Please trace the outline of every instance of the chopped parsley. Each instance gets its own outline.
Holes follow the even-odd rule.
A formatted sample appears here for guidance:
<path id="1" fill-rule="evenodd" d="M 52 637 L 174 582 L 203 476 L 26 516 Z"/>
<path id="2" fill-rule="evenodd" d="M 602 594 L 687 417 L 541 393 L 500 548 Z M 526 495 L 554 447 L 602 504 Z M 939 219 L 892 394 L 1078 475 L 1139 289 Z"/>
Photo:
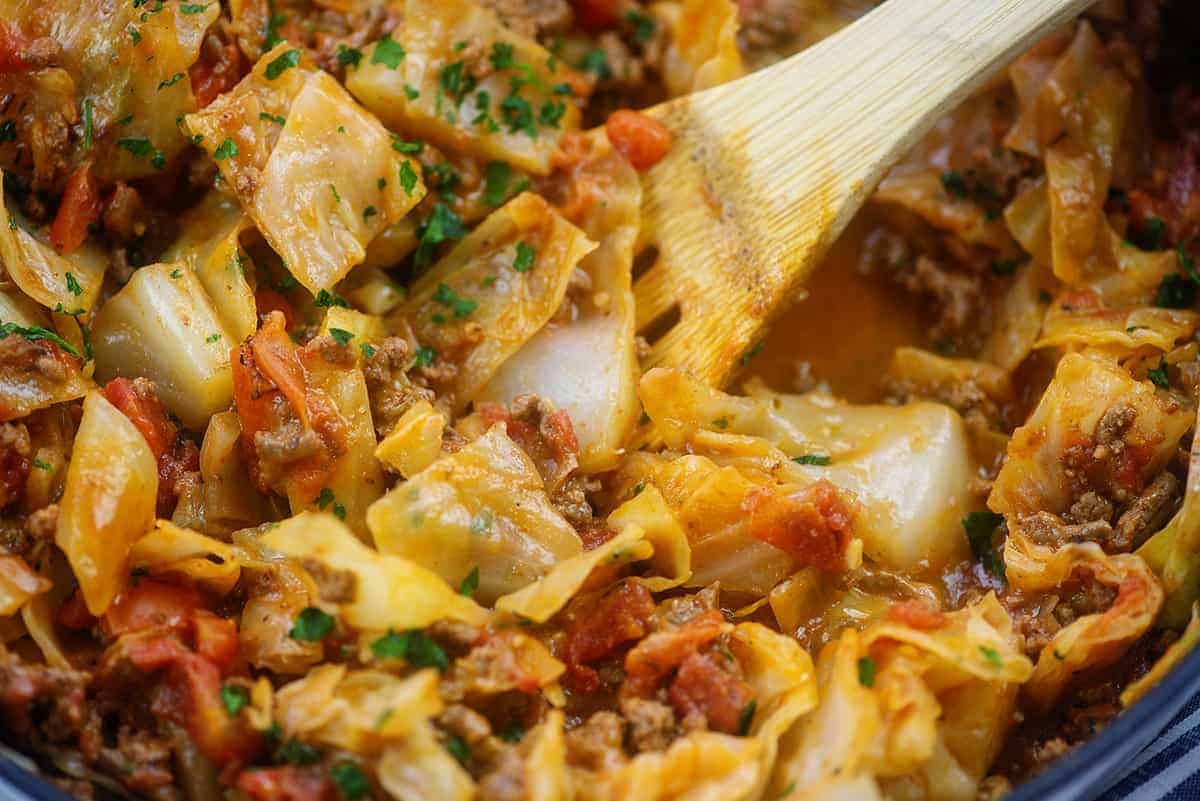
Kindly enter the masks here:
<path id="1" fill-rule="evenodd" d="M 174 268 L 168 276 L 173 280 L 178 280 L 182 275 L 182 271 L 178 268 Z"/>
<path id="2" fill-rule="evenodd" d="M 874 684 L 876 669 L 876 663 L 871 657 L 867 656 L 859 659 L 857 663 L 858 681 L 863 687 L 872 688 Z"/>
<path id="3" fill-rule="evenodd" d="M 375 355 L 376 349 L 373 345 L 364 342 L 359 344 L 359 348 L 364 358 L 370 359 Z"/>
<path id="4" fill-rule="evenodd" d="M 450 735 L 446 743 L 446 749 L 461 763 L 465 764 L 471 759 L 471 752 L 469 746 L 462 739 L 455 735 Z"/>
<path id="5" fill-rule="evenodd" d="M 355 335 L 351 332 L 343 329 L 331 327 L 328 332 L 339 345 L 346 345 Z"/>
<path id="6" fill-rule="evenodd" d="M 815 454 L 804 454 L 792 458 L 792 461 L 798 464 L 804 465 L 823 466 L 827 466 L 831 464 L 831 457 L 827 455 Z"/>
<path id="7" fill-rule="evenodd" d="M 429 265 L 436 246 L 448 240 L 461 240 L 466 234 L 466 228 L 462 220 L 449 206 L 442 202 L 438 202 L 430 216 L 418 231 L 419 246 L 414 256 L 414 263 L 419 267 Z"/>
<path id="8" fill-rule="evenodd" d="M 138 45 L 141 41 L 142 37 L 137 28 L 131 24 L 126 29 L 134 46 Z"/>
<path id="9" fill-rule="evenodd" d="M 324 510 L 334 499 L 334 493 L 330 488 L 326 487 L 321 489 L 315 501 L 315 502 L 319 509 Z"/>
<path id="10" fill-rule="evenodd" d="M 399 177 L 400 183 L 407 195 L 411 196 L 417 184 L 418 178 L 409 161 L 405 160 L 401 164 L 399 168 Z"/>
<path id="11" fill-rule="evenodd" d="M 184 73 L 182 72 L 176 72 L 171 78 L 161 81 L 156 89 L 161 90 L 172 86 L 179 82 L 183 77 Z"/>
<path id="12" fill-rule="evenodd" d="M 213 154 L 214 160 L 220 161 L 229 158 L 233 157 L 238 155 L 240 151 L 236 143 L 230 138 L 226 138 L 215 150 Z"/>
<path id="13" fill-rule="evenodd" d="M 439 74 L 439 88 L 460 104 L 465 96 L 476 88 L 477 83 L 474 77 L 467 71 L 465 62 L 457 61 L 444 67 Z"/>
<path id="14" fill-rule="evenodd" d="M 393 150 L 408 155 L 417 155 L 423 150 L 423 143 L 419 142 L 412 142 L 401 140 L 393 136 L 392 146 Z"/>
<path id="15" fill-rule="evenodd" d="M 544 104 L 541 108 L 539 116 L 539 122 L 547 127 L 558 128 L 561 120 L 566 111 L 566 106 L 563 102 L 552 101 Z"/>
<path id="16" fill-rule="evenodd" d="M 449 661 L 445 653 L 439 645 L 422 630 L 410 630 L 403 632 L 390 631 L 371 644 L 372 653 L 379 659 L 403 659 L 411 666 L 416 668 L 433 667 L 443 673 L 448 669 Z"/>
<path id="17" fill-rule="evenodd" d="M 370 788 L 370 784 L 364 772 L 355 762 L 348 760 L 342 760 L 333 764 L 330 768 L 330 775 L 342 796 L 349 801 L 355 801 L 367 794 Z"/>
<path id="18" fill-rule="evenodd" d="M 334 199 L 336 203 L 341 203 L 342 199 L 335 185 L 329 184 L 330 189 Z"/>
<path id="19" fill-rule="evenodd" d="M 348 302 L 342 298 L 324 289 L 319 291 L 314 300 L 314 306 L 321 308 L 340 307 L 345 308 L 349 308 Z"/>
<path id="20" fill-rule="evenodd" d="M 433 297 L 434 301 L 452 310 L 455 318 L 464 319 L 470 316 L 478 307 L 478 302 L 458 295 L 450 286 L 444 283 L 439 283 Z"/>
<path id="21" fill-rule="evenodd" d="M 510 743 L 519 743 L 524 738 L 526 731 L 524 727 L 518 722 L 515 721 L 506 725 L 498 730 L 497 735 L 501 740 Z"/>
<path id="22" fill-rule="evenodd" d="M 986 646 L 979 646 L 980 651 L 988 662 L 998 668 L 1003 668 L 1003 662 L 998 652 L 993 648 Z"/>
<path id="23" fill-rule="evenodd" d="M 282 126 L 286 123 L 286 119 L 284 116 L 271 114 L 266 112 L 261 112 L 258 118 L 272 122 Z"/>
<path id="24" fill-rule="evenodd" d="M 231 717 L 235 717 L 241 709 L 248 705 L 249 701 L 249 694 L 245 687 L 237 685 L 223 685 L 220 691 L 220 696 L 223 704 Z"/>
<path id="25" fill-rule="evenodd" d="M 997 554 L 995 546 L 995 533 L 997 528 L 1003 521 L 1002 515 L 988 511 L 971 512 L 961 520 L 972 553 L 988 573 L 998 580 L 1005 581 L 1005 565 L 1002 558 Z"/>
<path id="26" fill-rule="evenodd" d="M 511 93 L 500 103 L 501 115 L 511 134 L 522 130 L 532 138 L 536 136 L 536 128 L 534 120 L 533 109 L 530 103 L 518 94 Z"/>
<path id="27" fill-rule="evenodd" d="M 484 200 L 486 204 L 496 207 L 500 206 L 505 200 L 511 178 L 511 167 L 507 162 L 493 161 L 487 164 L 486 170 Z"/>
<path id="28" fill-rule="evenodd" d="M 273 80 L 277 78 L 289 69 L 295 67 L 299 64 L 300 56 L 300 52 L 297 48 L 286 51 L 271 61 L 267 66 L 264 72 L 265 77 L 269 80 Z"/>
<path id="29" fill-rule="evenodd" d="M 93 132 L 93 102 L 91 98 L 86 98 L 83 102 L 84 137 L 83 146 L 85 150 L 90 150 L 92 144 Z"/>
<path id="30" fill-rule="evenodd" d="M 39 469 L 46 471 L 53 472 L 53 467 L 49 464 L 39 459 L 34 458 L 31 463 L 34 468 Z"/>
<path id="31" fill-rule="evenodd" d="M 753 358 L 761 352 L 765 345 L 765 341 L 760 341 L 748 349 L 739 357 L 739 364 L 743 367 L 747 366 Z"/>
<path id="32" fill-rule="evenodd" d="M 357 67 L 361 61 L 362 57 L 362 53 L 359 49 L 346 46 L 345 44 L 339 44 L 336 58 L 339 65 L 346 67 Z"/>
<path id="33" fill-rule="evenodd" d="M 1165 360 L 1161 358 L 1157 367 L 1149 369 L 1147 373 L 1148 379 L 1156 386 L 1163 389 L 1170 389 L 1170 382 L 1168 368 Z"/>
<path id="34" fill-rule="evenodd" d="M 633 27 L 633 37 L 636 42 L 643 44 L 649 41 L 653 36 L 657 26 L 655 20 L 651 17 L 637 10 L 631 10 L 626 15 L 626 19 Z"/>
<path id="35" fill-rule="evenodd" d="M 1190 307 L 1195 303 L 1197 286 L 1195 282 L 1184 275 L 1173 273 L 1164 277 L 1157 289 L 1154 302 L 1156 306 L 1163 308 L 1181 309 Z"/>
<path id="36" fill-rule="evenodd" d="M 478 588 L 480 576 L 479 569 L 476 565 L 461 582 L 458 591 L 460 595 L 470 597 L 474 595 Z"/>
<path id="37" fill-rule="evenodd" d="M 78 358 L 80 354 L 74 347 L 55 332 L 42 326 L 35 326 L 23 327 L 13 322 L 0 323 L 0 339 L 4 339 L 13 334 L 17 334 L 31 341 L 45 340 L 56 344 L 69 354 Z"/>
<path id="38" fill-rule="evenodd" d="M 277 761 L 298 765 L 307 765 L 316 763 L 320 758 L 320 754 L 313 746 L 293 738 L 280 746 L 275 755 Z"/>
<path id="39" fill-rule="evenodd" d="M 593 49 L 586 53 L 577 66 L 581 70 L 595 74 L 599 79 L 604 80 L 612 78 L 613 74 L 605 53 L 602 49 Z"/>
<path id="40" fill-rule="evenodd" d="M 489 57 L 491 63 L 495 70 L 499 71 L 510 68 L 514 65 L 514 46 L 508 43 L 497 42 L 493 43 L 491 53 Z"/>
<path id="41" fill-rule="evenodd" d="M 123 138 L 118 140 L 117 146 L 139 158 L 149 157 L 153 166 L 161 170 L 165 165 L 165 156 L 146 138 Z"/>
<path id="42" fill-rule="evenodd" d="M 749 733 L 757 708 L 757 700 L 753 699 L 746 704 L 741 711 L 738 718 L 737 732 L 738 736 L 745 736 Z"/>
<path id="43" fill-rule="evenodd" d="M 363 210 L 363 214 L 362 214 L 364 222 L 371 218 L 372 216 L 376 216 L 378 213 L 376 209 L 373 205 L 369 205 Z"/>
<path id="44" fill-rule="evenodd" d="M 201 13 L 209 6 L 206 4 L 194 4 L 184 3 L 180 5 L 180 12 L 186 15 Z"/>
<path id="45" fill-rule="evenodd" d="M 527 272 L 533 268 L 537 250 L 522 241 L 516 244 L 516 254 L 512 266 L 515 271 L 521 273 Z"/>
<path id="46" fill-rule="evenodd" d="M 76 296 L 82 295 L 83 291 L 82 287 L 72 273 L 66 271 L 65 276 L 65 280 L 66 286 L 69 292 Z"/>
<path id="47" fill-rule="evenodd" d="M 288 634 L 293 639 L 308 642 L 317 642 L 323 639 L 332 632 L 334 625 L 334 618 L 319 608 L 310 606 L 301 611 Z"/>
<path id="48" fill-rule="evenodd" d="M 968 194 L 968 190 L 967 185 L 962 175 L 956 171 L 951 170 L 941 174 L 940 179 L 942 185 L 944 189 L 949 195 L 960 198 L 966 198 Z"/>
<path id="49" fill-rule="evenodd" d="M 437 359 L 437 352 L 434 348 L 426 346 L 419 346 L 415 355 L 414 362 L 411 369 L 414 369 L 430 365 Z"/>
<path id="50" fill-rule="evenodd" d="M 383 36 L 376 44 L 370 64 L 382 64 L 390 69 L 398 68 L 406 53 L 403 47 L 393 39 L 390 33 Z"/>
<path id="51" fill-rule="evenodd" d="M 334 516 L 340 520 L 344 521 L 346 517 L 347 512 L 343 504 L 339 503 L 334 503 L 331 510 Z"/>
<path id="52" fill-rule="evenodd" d="M 220 333 L 213 333 L 206 338 L 206 343 L 211 344 L 215 343 L 221 340 L 222 336 Z"/>

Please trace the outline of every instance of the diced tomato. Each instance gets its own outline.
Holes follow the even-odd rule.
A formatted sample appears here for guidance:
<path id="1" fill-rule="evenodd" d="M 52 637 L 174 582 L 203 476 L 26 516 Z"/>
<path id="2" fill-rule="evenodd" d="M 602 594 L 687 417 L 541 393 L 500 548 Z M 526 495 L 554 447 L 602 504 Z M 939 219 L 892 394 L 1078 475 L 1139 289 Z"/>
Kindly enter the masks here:
<path id="1" fill-rule="evenodd" d="M 743 712 L 756 695 L 753 688 L 732 671 L 733 665 L 726 656 L 718 653 L 690 653 L 681 663 L 668 691 L 668 697 L 677 714 L 683 719 L 703 713 L 710 729 L 727 733 L 737 733 L 742 720 Z"/>
<path id="2" fill-rule="evenodd" d="M 645 638 L 626 655 L 625 661 L 626 679 L 621 689 L 621 693 L 644 697 L 653 693 L 663 679 L 689 656 L 715 639 L 729 627 L 719 611 L 714 609 L 701 614 L 676 629 L 656 632 Z"/>
<path id="3" fill-rule="evenodd" d="M 888 620 L 919 630 L 933 630 L 939 628 L 945 624 L 947 618 L 943 612 L 935 607 L 928 601 L 915 599 L 894 603 L 889 609 L 887 615 Z"/>
<path id="4" fill-rule="evenodd" d="M 605 128 L 607 136 L 614 148 L 626 158 L 634 168 L 640 172 L 648 170 L 664 158 L 671 146 L 672 136 L 666 127 L 658 121 L 640 112 L 624 109 L 615 112 L 608 118 Z"/>
<path id="5" fill-rule="evenodd" d="M 28 67 L 24 54 L 30 45 L 30 40 L 26 37 L 12 24 L 4 21 L 0 21 L 0 73 L 20 71 Z"/>
<path id="6" fill-rule="evenodd" d="M 614 27 L 619 19 L 619 0 L 572 0 L 576 23 L 585 30 L 592 32 L 600 31 Z"/>
<path id="7" fill-rule="evenodd" d="M 168 667 L 161 690 L 152 705 L 155 712 L 177 723 L 185 728 L 201 753 L 217 764 L 247 760 L 257 752 L 261 745 L 261 737 L 244 723 L 241 717 L 231 717 L 220 697 L 221 675 L 216 665 L 200 656 L 182 649 Z"/>
<path id="8" fill-rule="evenodd" d="M 218 49 L 208 47 L 207 41 L 201 49 L 201 59 L 189 69 L 189 76 L 193 93 L 200 108 L 206 107 L 220 94 L 232 88 L 239 81 L 243 69 L 241 52 L 235 43 L 231 42 L 225 44 Z"/>
<path id="9" fill-rule="evenodd" d="M 127 378 L 114 378 L 103 387 L 103 396 L 136 425 L 157 460 L 171 447 L 178 435 L 178 427 L 168 418 L 165 408 L 155 395 Z"/>
<path id="10" fill-rule="evenodd" d="M 213 663 L 224 673 L 228 673 L 237 663 L 239 646 L 237 625 L 234 620 L 223 618 L 205 609 L 199 609 L 194 612 L 192 618 L 196 653 Z"/>
<path id="11" fill-rule="evenodd" d="M 25 487 L 31 465 L 29 458 L 18 451 L 12 443 L 0 447 L 0 509 L 17 501 L 24 495 Z"/>
<path id="12" fill-rule="evenodd" d="M 234 360 L 234 392 L 244 433 L 253 433 L 270 427 L 270 420 L 273 416 L 271 393 L 277 391 L 282 394 L 303 426 L 308 427 L 308 413 L 304 371 L 296 351 L 296 346 L 285 331 L 285 318 L 282 313 L 272 312 L 267 316 L 258 332 L 245 344 L 240 347 L 240 358 Z"/>
<path id="13" fill-rule="evenodd" d="M 271 287 L 260 285 L 255 293 L 256 307 L 259 315 L 266 315 L 274 311 L 280 311 L 285 316 L 285 328 L 290 329 L 295 323 L 297 318 L 293 307 L 284 295 Z"/>
<path id="14" fill-rule="evenodd" d="M 754 491 L 744 501 L 742 507 L 749 514 L 748 528 L 751 535 L 786 552 L 795 558 L 799 564 L 825 570 L 838 570 L 843 566 L 845 549 L 849 543 L 853 530 L 854 509 L 837 486 L 821 479 L 796 495 L 784 495 L 767 488 Z"/>
<path id="15" fill-rule="evenodd" d="M 91 173 L 89 163 L 84 163 L 69 178 L 57 212 L 50 229 L 50 242 L 61 253 L 70 253 L 80 247 L 89 235 L 89 227 L 100 218 L 102 204 L 98 183 Z"/>
<path id="16" fill-rule="evenodd" d="M 63 627 L 74 630 L 88 630 L 97 624 L 98 619 L 89 612 L 80 590 L 76 590 L 60 607 L 56 616 L 56 622 Z"/>
<path id="17" fill-rule="evenodd" d="M 235 787 L 256 801 L 334 801 L 337 796 L 331 780 L 326 771 L 316 766 L 285 765 L 277 767 L 246 770 L 239 775 Z"/>
<path id="18" fill-rule="evenodd" d="M 163 628 L 181 632 L 190 630 L 194 612 L 207 606 L 201 594 L 195 588 L 149 579 L 141 579 L 119 595 L 101 619 L 101 628 L 110 636 L 117 636 L 150 628 Z"/>
<path id="19" fill-rule="evenodd" d="M 574 688 L 585 693 L 599 689 L 599 675 L 587 665 L 611 655 L 624 643 L 642 638 L 646 633 L 646 621 L 654 610 L 654 601 L 648 590 L 638 582 L 624 582 L 599 600 L 594 608 L 573 620 L 567 632 L 563 652 L 568 669 L 568 678 Z"/>

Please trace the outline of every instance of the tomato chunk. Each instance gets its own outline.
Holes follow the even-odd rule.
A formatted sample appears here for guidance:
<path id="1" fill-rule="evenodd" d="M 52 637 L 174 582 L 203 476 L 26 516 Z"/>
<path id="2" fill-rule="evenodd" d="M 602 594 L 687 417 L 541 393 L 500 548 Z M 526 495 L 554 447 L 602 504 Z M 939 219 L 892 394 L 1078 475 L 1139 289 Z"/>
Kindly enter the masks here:
<path id="1" fill-rule="evenodd" d="M 324 770 L 316 766 L 301 767 L 292 764 L 278 767 L 244 770 L 237 778 L 235 787 L 256 801 L 332 801 L 337 797 L 331 780 Z"/>
<path id="2" fill-rule="evenodd" d="M 50 229 L 50 242 L 61 253 L 70 253 L 79 248 L 89 235 L 89 227 L 100 218 L 102 205 L 97 180 L 91 175 L 90 164 L 84 163 L 69 178 L 59 207 Z"/>
<path id="3" fill-rule="evenodd" d="M 585 30 L 595 32 L 614 27 L 617 23 L 619 18 L 619 0 L 572 0 L 576 23 Z"/>
<path id="4" fill-rule="evenodd" d="M 110 636 L 117 636 L 150 628 L 163 628 L 182 632 L 190 629 L 194 612 L 207 606 L 201 594 L 195 588 L 142 578 L 121 594 L 105 613 L 101 621 L 101 628 Z"/>
<path id="5" fill-rule="evenodd" d="M 828 481 L 822 480 L 816 482 L 797 495 L 787 496 L 765 488 L 748 495 L 742 506 L 749 515 L 749 530 L 751 535 L 792 555 L 800 564 L 824 570 L 837 570 L 843 565 L 845 550 L 852 536 L 854 508 L 837 487 Z"/>
<path id="6" fill-rule="evenodd" d="M 615 112 L 608 118 L 605 128 L 607 136 L 614 148 L 626 158 L 634 168 L 640 172 L 650 169 L 664 157 L 671 147 L 672 136 L 663 124 L 639 112 L 623 109 Z"/>
<path id="7" fill-rule="evenodd" d="M 235 43 L 229 42 L 219 48 L 201 47 L 201 59 L 189 69 L 189 78 L 199 109 L 208 106 L 217 96 L 230 89 L 238 82 L 242 68 L 242 58 L 240 50 Z"/>
<path id="8" fill-rule="evenodd" d="M 683 660 L 668 691 L 668 698 L 681 719 L 703 715 L 710 729 L 732 734 L 738 733 L 741 726 L 750 722 L 741 718 L 755 696 L 754 690 L 734 672 L 735 664 L 718 652 L 691 653 Z"/>
<path id="9" fill-rule="evenodd" d="M 941 611 L 933 606 L 931 602 L 917 599 L 898 602 L 890 607 L 886 619 L 920 630 L 931 630 L 939 628 L 946 622 L 946 615 Z"/>
<path id="10" fill-rule="evenodd" d="M 665 677 L 701 648 L 714 640 L 730 627 L 718 610 L 710 609 L 677 628 L 655 632 L 643 640 L 626 655 L 625 661 L 626 679 L 621 689 L 621 693 L 644 697 L 653 693 Z"/>
<path id="11" fill-rule="evenodd" d="M 574 689 L 585 692 L 595 691 L 600 687 L 598 673 L 587 665 L 610 656 L 624 643 L 642 638 L 646 633 L 646 621 L 654 609 L 654 602 L 648 590 L 642 585 L 635 582 L 624 582 L 601 599 L 593 609 L 575 619 L 568 630 L 564 651 L 565 661 L 568 667 L 568 679 Z"/>

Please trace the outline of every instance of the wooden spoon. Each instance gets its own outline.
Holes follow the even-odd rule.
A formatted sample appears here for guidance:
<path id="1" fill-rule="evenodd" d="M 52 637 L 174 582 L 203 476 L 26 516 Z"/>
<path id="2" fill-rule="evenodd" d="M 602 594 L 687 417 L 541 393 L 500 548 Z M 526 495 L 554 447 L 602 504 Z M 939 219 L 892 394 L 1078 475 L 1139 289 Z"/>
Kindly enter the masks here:
<path id="1" fill-rule="evenodd" d="M 1045 34 L 1080 12 L 1091 0 L 890 0 L 853 24 L 799 54 L 745 78 L 654 107 L 647 112 L 665 124 L 676 138 L 668 156 L 644 176 L 643 249 L 638 264 L 653 264 L 635 280 L 638 331 L 653 345 L 643 366 L 683 366 L 712 385 L 721 386 L 752 355 L 770 321 L 783 309 L 889 168 L 942 116 L 997 70 Z M 855 331 L 830 331 L 829 336 L 855 336 Z"/>

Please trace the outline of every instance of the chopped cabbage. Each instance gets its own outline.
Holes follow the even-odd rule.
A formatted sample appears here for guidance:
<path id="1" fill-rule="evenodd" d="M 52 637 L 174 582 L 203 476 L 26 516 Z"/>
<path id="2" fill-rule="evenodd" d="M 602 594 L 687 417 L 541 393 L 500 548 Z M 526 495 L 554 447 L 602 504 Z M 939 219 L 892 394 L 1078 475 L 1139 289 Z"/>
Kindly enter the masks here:
<path id="1" fill-rule="evenodd" d="M 426 400 L 422 399 L 413 404 L 396 422 L 392 430 L 376 447 L 375 454 L 378 459 L 394 469 L 406 478 L 411 478 L 432 464 L 441 454 L 443 434 L 446 427 L 446 417 Z"/>
<path id="2" fill-rule="evenodd" d="M 134 543 L 149 531 L 154 521 L 158 483 L 157 462 L 146 441 L 132 422 L 97 391 L 91 391 L 84 400 L 82 419 L 75 439 L 57 524 L 56 542 L 69 561 L 88 609 L 94 615 L 102 615 L 128 581 L 131 549 Z"/>
<path id="3" fill-rule="evenodd" d="M 164 520 L 158 520 L 154 528 L 133 544 L 130 554 L 133 570 L 143 570 L 151 575 L 167 575 L 180 576 L 220 597 L 232 591 L 241 576 L 240 564 L 233 548 L 228 544 Z"/>
<path id="4" fill-rule="evenodd" d="M 582 544 L 577 534 L 550 503 L 541 478 L 529 457 L 506 434 L 503 425 L 498 425 L 457 452 L 442 457 L 406 482 L 398 485 L 368 510 L 367 523 L 381 552 L 401 556 L 434 571 L 456 587 L 476 567 L 480 575 L 476 597 L 486 604 L 520 589 L 549 573 L 555 564 L 582 553 Z"/>

